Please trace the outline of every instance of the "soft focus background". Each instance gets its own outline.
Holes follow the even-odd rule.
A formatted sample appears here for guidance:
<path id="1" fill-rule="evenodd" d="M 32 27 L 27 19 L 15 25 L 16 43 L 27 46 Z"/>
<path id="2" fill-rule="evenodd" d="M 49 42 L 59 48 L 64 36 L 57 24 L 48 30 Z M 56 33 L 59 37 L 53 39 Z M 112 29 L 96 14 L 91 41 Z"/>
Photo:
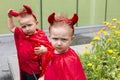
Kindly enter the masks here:
<path id="1" fill-rule="evenodd" d="M 46 29 L 48 28 L 48 24 L 47 19 L 48 15 L 54 12 L 58 15 L 61 13 L 65 14 L 69 17 L 71 17 L 74 13 L 78 13 L 79 17 L 79 21 L 77 25 L 75 26 L 82 26 L 93 25 L 102 24 L 102 22 L 107 20 L 108 21 L 112 19 L 113 18 L 120 18 L 120 4 L 119 6 L 120 0 L 0 0 L 0 34 L 2 34 L 11 33 L 8 31 L 7 24 L 7 13 L 9 9 L 13 9 L 17 11 L 19 11 L 20 8 L 23 8 L 23 6 L 21 5 L 25 4 L 29 5 L 33 10 L 33 11 L 36 15 L 39 21 L 39 27 L 42 29 Z M 17 25 L 17 20 L 16 23 Z"/>

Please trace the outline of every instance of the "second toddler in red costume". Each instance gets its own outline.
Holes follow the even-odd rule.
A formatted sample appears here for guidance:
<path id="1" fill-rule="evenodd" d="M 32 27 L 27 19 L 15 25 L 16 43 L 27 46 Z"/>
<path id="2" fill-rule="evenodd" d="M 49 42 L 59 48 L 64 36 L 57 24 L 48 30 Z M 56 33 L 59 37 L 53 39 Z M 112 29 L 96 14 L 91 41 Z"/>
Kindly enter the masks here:
<path id="1" fill-rule="evenodd" d="M 20 71 L 21 80 L 37 80 L 40 76 L 40 75 L 44 74 L 47 64 L 48 63 L 50 58 L 50 54 L 49 52 L 51 49 L 51 45 L 48 40 L 47 37 L 43 31 L 37 28 L 38 22 L 36 17 L 32 11 L 32 10 L 29 6 L 25 5 L 23 5 L 24 9 L 23 10 L 19 12 L 15 12 L 14 10 L 9 10 L 8 15 L 8 26 L 10 30 L 10 31 L 14 33 L 14 37 L 16 46 L 18 59 L 19 63 Z M 14 24 L 13 17 L 15 17 L 17 18 L 20 25 L 20 27 L 19 27 Z"/>

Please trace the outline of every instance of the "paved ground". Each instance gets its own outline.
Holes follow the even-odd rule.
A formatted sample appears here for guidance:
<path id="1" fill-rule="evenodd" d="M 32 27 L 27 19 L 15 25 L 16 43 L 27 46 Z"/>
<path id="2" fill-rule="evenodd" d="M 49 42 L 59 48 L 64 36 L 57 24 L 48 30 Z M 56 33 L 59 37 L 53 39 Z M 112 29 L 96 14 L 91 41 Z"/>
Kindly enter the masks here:
<path id="1" fill-rule="evenodd" d="M 14 43 L 13 36 L 12 34 L 7 34 L 3 35 L 0 35 L 0 80 L 12 80 L 10 76 L 10 72 L 8 64 L 8 57 L 10 57 L 16 54 L 16 51 Z M 88 29 L 86 28 L 82 29 L 84 28 L 76 29 L 75 32 L 76 32 L 75 35 L 75 39 L 73 43 L 72 44 L 72 48 L 77 51 L 77 52 L 82 53 L 82 50 L 84 50 L 83 44 L 87 44 L 88 43 L 92 40 L 93 36 L 95 36 L 96 32 L 102 27 L 96 27 L 98 28 L 91 27 L 93 28 Z M 94 29 L 92 30 L 96 29 L 95 30 L 94 32 L 89 32 L 90 29 Z"/>

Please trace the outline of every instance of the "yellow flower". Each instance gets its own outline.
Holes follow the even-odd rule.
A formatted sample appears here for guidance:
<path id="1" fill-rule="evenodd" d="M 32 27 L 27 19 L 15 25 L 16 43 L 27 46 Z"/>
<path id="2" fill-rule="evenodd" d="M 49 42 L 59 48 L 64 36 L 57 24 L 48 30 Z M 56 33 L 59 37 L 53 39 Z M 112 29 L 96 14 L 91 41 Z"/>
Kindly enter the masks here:
<path id="1" fill-rule="evenodd" d="M 87 65 L 88 67 L 92 67 L 92 63 L 88 63 Z"/>
<path id="2" fill-rule="evenodd" d="M 110 54 L 114 54 L 115 52 L 111 49 L 110 49 L 106 51 Z"/>
<path id="3" fill-rule="evenodd" d="M 120 34 L 120 30 L 115 30 L 114 33 L 116 34 Z"/>
<path id="4" fill-rule="evenodd" d="M 108 25 L 110 23 L 106 21 L 104 22 L 103 23 L 103 24 Z"/>
<path id="5" fill-rule="evenodd" d="M 113 39 L 109 38 L 105 41 L 107 42 L 111 42 L 112 40 Z"/>
<path id="6" fill-rule="evenodd" d="M 87 50 L 83 50 L 83 54 L 85 54 L 85 55 L 89 53 L 89 51 Z"/>
<path id="7" fill-rule="evenodd" d="M 97 32 L 97 35 L 100 35 L 103 31 L 102 32 L 101 30 Z"/>
<path id="8" fill-rule="evenodd" d="M 104 32 L 105 37 L 106 36 L 107 36 L 111 35 L 107 32 Z"/>
<path id="9" fill-rule="evenodd" d="M 106 27 L 104 27 L 100 30 L 103 31 L 107 30 L 106 29 Z"/>
<path id="10" fill-rule="evenodd" d="M 115 26 L 111 25 L 113 26 L 108 26 L 109 29 L 115 29 L 117 27 Z"/>
<path id="11" fill-rule="evenodd" d="M 115 18 L 113 18 L 112 21 L 116 22 L 118 20 Z"/>
<path id="12" fill-rule="evenodd" d="M 84 45 L 84 48 L 88 48 L 88 45 Z"/>
<path id="13" fill-rule="evenodd" d="M 100 40 L 100 38 L 101 37 L 97 36 L 92 39 L 96 41 Z"/>
<path id="14" fill-rule="evenodd" d="M 104 27 L 96 33 L 98 34 L 98 35 L 105 31 L 106 29 L 106 27 Z"/>
<path id="15" fill-rule="evenodd" d="M 116 24 L 120 24 L 120 21 L 116 21 Z"/>
<path id="16" fill-rule="evenodd" d="M 94 43 L 95 42 L 91 41 L 90 44 L 93 45 Z"/>

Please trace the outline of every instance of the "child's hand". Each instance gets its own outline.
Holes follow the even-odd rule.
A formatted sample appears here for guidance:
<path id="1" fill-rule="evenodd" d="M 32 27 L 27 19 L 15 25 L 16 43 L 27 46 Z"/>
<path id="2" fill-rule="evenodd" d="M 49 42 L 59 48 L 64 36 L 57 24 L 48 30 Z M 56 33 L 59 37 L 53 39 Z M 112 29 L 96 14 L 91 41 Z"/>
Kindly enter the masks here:
<path id="1" fill-rule="evenodd" d="M 9 13 L 11 13 L 12 9 L 9 9 L 8 12 L 8 17 L 11 18 L 13 16 Z"/>
<path id="2" fill-rule="evenodd" d="M 47 48 L 45 46 L 41 45 L 40 47 L 36 47 L 34 48 L 34 52 L 37 54 L 39 54 L 47 52 Z"/>

